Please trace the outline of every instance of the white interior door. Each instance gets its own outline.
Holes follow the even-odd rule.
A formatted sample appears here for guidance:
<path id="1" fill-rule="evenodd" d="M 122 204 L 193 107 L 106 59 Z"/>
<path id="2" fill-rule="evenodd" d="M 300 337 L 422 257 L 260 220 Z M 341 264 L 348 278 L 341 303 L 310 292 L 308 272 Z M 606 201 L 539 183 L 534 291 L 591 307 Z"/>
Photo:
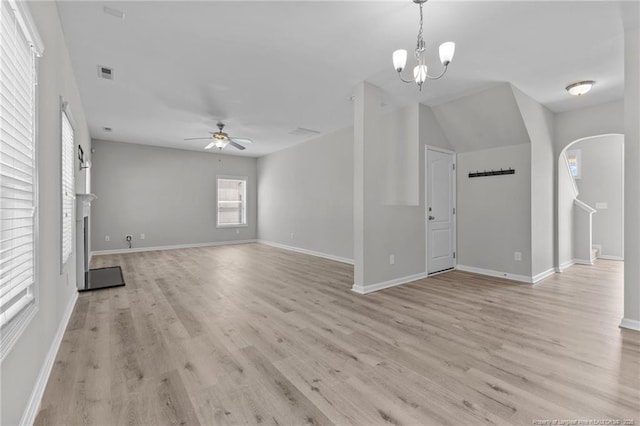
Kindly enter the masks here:
<path id="1" fill-rule="evenodd" d="M 430 274 L 454 268 L 456 264 L 455 253 L 456 248 L 455 211 L 455 153 L 443 150 L 428 148 L 426 152 L 426 218 L 427 239 L 426 243 L 427 253 L 427 273 Z"/>

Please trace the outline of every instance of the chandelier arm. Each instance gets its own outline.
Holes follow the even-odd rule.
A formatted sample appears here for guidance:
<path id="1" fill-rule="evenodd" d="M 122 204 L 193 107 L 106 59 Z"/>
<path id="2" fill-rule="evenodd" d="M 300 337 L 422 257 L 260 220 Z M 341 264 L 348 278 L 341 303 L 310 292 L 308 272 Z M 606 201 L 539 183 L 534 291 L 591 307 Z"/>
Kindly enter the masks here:
<path id="1" fill-rule="evenodd" d="M 398 76 L 402 82 L 407 83 L 415 83 L 415 81 L 413 80 L 405 80 L 402 75 L 401 72 L 398 72 Z"/>
<path id="2" fill-rule="evenodd" d="M 448 64 L 447 66 L 446 64 L 444 69 L 439 75 L 435 76 L 431 76 L 428 74 L 427 73 L 426 77 L 431 80 L 436 80 L 441 78 L 444 76 L 448 69 Z"/>

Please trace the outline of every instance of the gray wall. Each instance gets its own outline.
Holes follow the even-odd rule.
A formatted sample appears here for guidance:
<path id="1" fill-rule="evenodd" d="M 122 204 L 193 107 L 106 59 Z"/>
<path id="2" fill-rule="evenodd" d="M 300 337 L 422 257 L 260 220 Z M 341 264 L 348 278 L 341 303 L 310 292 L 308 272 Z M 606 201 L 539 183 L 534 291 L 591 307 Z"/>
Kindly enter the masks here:
<path id="1" fill-rule="evenodd" d="M 513 146 L 503 147 L 458 154 L 457 180 L 458 186 L 457 198 L 458 250 L 458 264 L 493 271 L 531 277 L 531 174 L 530 161 L 531 155 L 529 143 Z M 469 178 L 467 174 L 471 172 L 512 167 L 516 170 L 515 175 Z M 522 252 L 522 261 L 514 261 L 514 251 Z"/>
<path id="2" fill-rule="evenodd" d="M 304 249 L 348 259 L 353 259 L 353 131 L 351 127 L 330 134 L 324 135 L 302 144 L 259 158 L 257 162 L 258 172 L 258 239 Z"/>
<path id="3" fill-rule="evenodd" d="M 581 150 L 581 158 L 582 168 L 581 179 L 576 180 L 579 192 L 579 199 L 598 211 L 593 216 L 593 229 L 592 244 L 602 246 L 601 256 L 623 259 L 624 243 L 623 233 L 624 223 L 624 137 L 620 135 L 608 135 L 581 141 L 571 146 L 571 150 L 577 149 Z M 607 208 L 599 208 L 597 203 L 607 203 Z"/>
<path id="4" fill-rule="evenodd" d="M 423 105 L 414 105 L 383 115 L 380 110 L 380 90 L 371 84 L 361 83 L 355 89 L 354 119 L 354 289 L 358 291 L 369 291 L 379 285 L 386 285 L 412 279 L 426 273 L 424 186 L 424 165 L 425 145 L 450 148 L 450 144 L 432 109 Z M 401 197 L 389 198 L 384 188 L 393 188 L 404 183 L 408 176 L 417 176 L 418 185 L 409 185 Z M 399 166 L 410 169 L 394 176 L 385 172 Z M 401 152 L 392 157 L 387 156 L 390 146 Z M 388 139 L 389 134 L 402 135 L 394 139 Z M 390 264 L 390 254 L 395 256 L 395 264 Z M 397 160 L 412 158 L 402 163 Z"/>
<path id="5" fill-rule="evenodd" d="M 364 158 L 365 181 L 364 186 L 364 228 L 365 244 L 364 255 L 365 261 L 364 286 L 377 284 L 425 272 L 426 259 L 425 254 L 424 191 L 423 173 L 424 163 L 424 148 L 420 145 L 419 130 L 419 109 L 417 104 L 386 114 L 371 118 L 376 121 L 369 128 L 369 137 L 365 139 Z M 383 189 L 402 185 L 408 176 L 415 176 L 419 179 L 416 185 L 409 186 L 403 196 L 394 200 L 390 199 Z M 383 172 L 391 169 L 390 164 L 400 158 L 408 159 L 402 164 L 393 167 L 405 167 L 410 170 L 394 176 Z M 384 136 L 387 132 L 404 136 L 393 140 L 393 147 L 401 153 L 391 159 L 387 154 L 391 141 Z M 389 258 L 392 253 L 396 262 L 391 266 Z"/>
<path id="6" fill-rule="evenodd" d="M 572 243 L 573 239 L 572 232 L 568 229 L 573 229 L 572 220 L 568 213 L 569 206 L 565 196 L 569 191 L 569 183 L 561 154 L 567 146 L 580 139 L 609 134 L 624 134 L 624 101 L 615 101 L 591 107 L 555 114 L 555 127 L 554 131 L 555 151 L 555 158 L 559 159 L 555 166 L 558 179 L 555 193 L 557 206 L 555 219 L 556 227 L 555 234 L 557 265 L 559 267 L 572 260 L 574 256 Z"/>
<path id="7" fill-rule="evenodd" d="M 529 137 L 511 85 L 506 82 L 489 89 L 452 101 L 433 107 L 435 115 L 448 140 L 457 152 L 473 151 L 503 146 L 516 145 L 529 142 Z"/>
<path id="8" fill-rule="evenodd" d="M 61 212 L 60 157 L 61 153 L 60 130 L 60 95 L 69 102 L 75 122 L 75 142 L 82 145 L 86 154 L 90 151 L 90 139 L 83 110 L 54 2 L 29 2 L 29 8 L 45 45 L 44 56 L 39 60 L 38 111 L 38 175 L 39 239 L 37 247 L 37 265 L 38 311 L 0 366 L 1 388 L 0 406 L 1 410 L 0 423 L 4 425 L 18 424 L 23 414 L 65 313 L 69 311 L 76 295 L 75 272 L 75 248 L 65 270 L 60 271 L 61 246 L 60 237 Z M 76 161 L 76 190 L 81 193 L 85 187 L 85 174 L 79 172 Z"/>
<path id="9" fill-rule="evenodd" d="M 625 37 L 625 84 L 624 107 L 625 161 L 625 261 L 624 323 L 627 327 L 634 326 L 636 330 L 640 330 L 640 169 L 638 165 L 640 161 L 640 106 L 640 28 L 628 28 Z M 640 6 L 636 2 L 626 5 L 627 12 L 638 16 Z"/>
<path id="10" fill-rule="evenodd" d="M 99 198 L 92 203 L 92 221 L 91 225 L 92 247 L 94 251 L 124 249 L 128 247 L 125 238 L 125 234 L 133 234 L 133 248 L 222 242 L 255 239 L 257 234 L 257 200 L 256 159 L 205 152 L 198 152 L 107 141 L 93 140 L 92 192 Z M 248 176 L 247 227 L 231 228 L 216 228 L 216 175 Z M 145 240 L 140 239 L 140 233 L 145 233 Z M 105 235 L 110 235 L 110 242 L 105 241 Z"/>
<path id="11" fill-rule="evenodd" d="M 532 277 L 551 271 L 554 267 L 554 206 L 554 144 L 553 140 L 554 132 L 554 116 L 552 112 L 515 87 L 511 86 L 531 142 L 531 238 L 531 259 Z"/>
<path id="12" fill-rule="evenodd" d="M 625 112 L 623 100 L 619 100 L 591 107 L 580 109 L 555 114 L 555 130 L 554 134 L 556 158 L 558 158 L 563 149 L 573 142 L 583 138 L 607 134 L 624 134 L 624 114 Z"/>

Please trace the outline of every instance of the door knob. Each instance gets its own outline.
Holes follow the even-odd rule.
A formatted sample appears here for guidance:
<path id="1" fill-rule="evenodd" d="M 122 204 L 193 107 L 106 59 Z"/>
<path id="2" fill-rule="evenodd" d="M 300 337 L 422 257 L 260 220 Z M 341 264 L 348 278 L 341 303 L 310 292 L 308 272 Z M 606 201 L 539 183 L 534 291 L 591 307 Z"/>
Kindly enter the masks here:
<path id="1" fill-rule="evenodd" d="M 435 217 L 430 215 L 429 217 L 428 215 L 428 219 L 430 220 L 434 220 L 435 218 Z"/>

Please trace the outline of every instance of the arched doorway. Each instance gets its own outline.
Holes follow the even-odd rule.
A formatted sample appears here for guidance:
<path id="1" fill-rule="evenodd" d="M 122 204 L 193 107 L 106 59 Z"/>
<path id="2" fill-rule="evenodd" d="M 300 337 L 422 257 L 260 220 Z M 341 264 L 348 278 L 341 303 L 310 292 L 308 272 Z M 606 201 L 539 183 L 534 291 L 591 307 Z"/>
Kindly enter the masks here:
<path id="1" fill-rule="evenodd" d="M 562 149 L 557 160 L 557 215 L 558 232 L 557 236 L 558 268 L 561 271 L 576 263 L 590 263 L 594 257 L 617 260 L 624 260 L 624 135 L 615 133 L 591 136 L 575 140 Z M 589 246 L 585 255 L 585 243 Z M 589 228 L 590 235 L 585 234 Z"/>

